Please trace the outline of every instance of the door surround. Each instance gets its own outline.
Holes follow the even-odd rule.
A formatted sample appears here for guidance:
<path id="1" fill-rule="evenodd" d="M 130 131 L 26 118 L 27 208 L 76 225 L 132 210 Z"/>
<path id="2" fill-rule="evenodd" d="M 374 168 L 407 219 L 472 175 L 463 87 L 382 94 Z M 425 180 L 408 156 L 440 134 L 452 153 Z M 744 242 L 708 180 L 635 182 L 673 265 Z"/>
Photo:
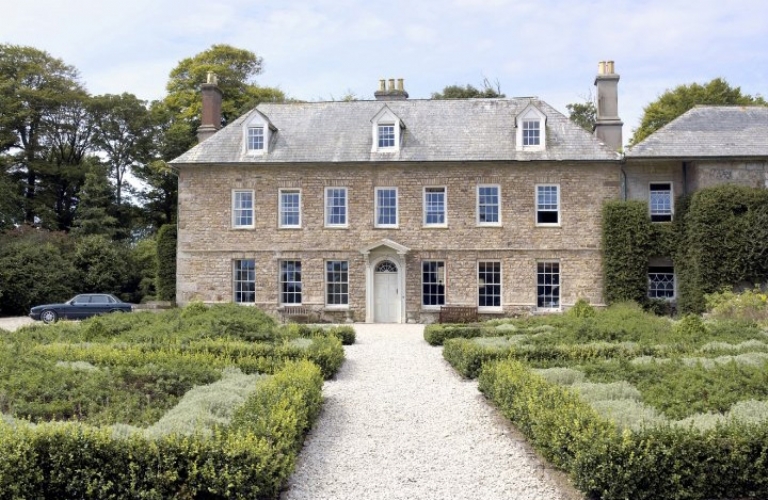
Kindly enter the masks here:
<path id="1" fill-rule="evenodd" d="M 399 317 L 396 323 L 406 323 L 406 255 L 411 249 L 385 238 L 360 250 L 365 258 L 366 280 L 366 300 L 365 323 L 373 323 L 375 316 L 375 270 L 378 264 L 386 260 L 392 261 L 398 268 L 397 284 L 399 292 Z"/>

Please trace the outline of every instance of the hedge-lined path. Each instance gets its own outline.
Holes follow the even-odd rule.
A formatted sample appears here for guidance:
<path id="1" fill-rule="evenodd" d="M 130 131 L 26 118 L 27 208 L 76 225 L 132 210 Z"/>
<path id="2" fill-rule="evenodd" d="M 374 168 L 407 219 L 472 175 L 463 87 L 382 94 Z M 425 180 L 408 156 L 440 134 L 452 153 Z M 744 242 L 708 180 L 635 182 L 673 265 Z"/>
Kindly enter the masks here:
<path id="1" fill-rule="evenodd" d="M 456 499 L 573 500 L 581 497 L 559 474 L 543 465 L 520 436 L 478 391 L 476 381 L 462 380 L 442 358 L 441 348 L 429 346 L 423 339 L 423 325 L 384 325 L 356 324 L 357 339 L 354 345 L 345 347 L 346 361 L 334 379 L 324 384 L 324 408 L 315 426 L 307 438 L 296 469 L 282 498 L 286 500 L 313 499 L 353 499 L 357 500 L 394 499 L 425 500 Z"/>

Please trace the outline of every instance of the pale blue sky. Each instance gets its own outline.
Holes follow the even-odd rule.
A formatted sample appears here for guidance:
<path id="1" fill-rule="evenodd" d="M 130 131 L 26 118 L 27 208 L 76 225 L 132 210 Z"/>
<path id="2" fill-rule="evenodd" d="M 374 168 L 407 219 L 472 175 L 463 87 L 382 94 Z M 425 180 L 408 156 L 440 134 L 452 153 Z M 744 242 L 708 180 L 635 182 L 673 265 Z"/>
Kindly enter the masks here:
<path id="1" fill-rule="evenodd" d="M 306 100 L 331 100 L 352 91 L 360 99 L 371 99 L 380 78 L 403 78 L 411 98 L 427 98 L 447 85 L 471 83 L 479 88 L 484 78 L 499 84 L 508 97 L 538 96 L 564 113 L 566 103 L 583 101 L 591 93 L 599 60 L 614 60 L 619 74 L 619 113 L 624 122 L 625 143 L 639 122 L 643 107 L 669 87 L 721 77 L 750 94 L 768 95 L 768 3 L 764 0 L 458 0 L 277 0 L 187 0 L 183 2 L 156 0 L 30 0 L 3 5 L 0 42 L 41 48 L 79 69 L 84 84 L 92 94 L 130 92 L 145 100 L 159 99 L 164 95 L 168 74 L 180 59 L 194 55 L 219 42 L 254 51 L 264 59 L 264 71 L 255 83 L 281 88 L 289 97 Z"/>

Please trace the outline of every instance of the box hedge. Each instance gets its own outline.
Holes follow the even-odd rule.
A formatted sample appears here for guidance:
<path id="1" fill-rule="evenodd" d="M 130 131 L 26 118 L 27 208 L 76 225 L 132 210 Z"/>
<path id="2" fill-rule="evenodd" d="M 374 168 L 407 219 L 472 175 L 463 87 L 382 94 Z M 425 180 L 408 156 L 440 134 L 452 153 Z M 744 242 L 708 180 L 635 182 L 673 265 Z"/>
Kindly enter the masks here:
<path id="1" fill-rule="evenodd" d="M 171 434 L 150 440 L 139 434 L 117 439 L 108 428 L 99 428 L 76 423 L 53 423 L 34 426 L 23 423 L 0 423 L 0 488 L 3 498 L 115 498 L 165 499 L 170 498 L 247 499 L 275 499 L 293 470 L 296 456 L 306 433 L 319 413 L 322 400 L 322 374 L 313 363 L 303 361 L 289 363 L 273 376 L 259 381 L 259 387 L 238 411 L 229 426 L 216 430 L 212 436 Z"/>
<path id="2" fill-rule="evenodd" d="M 768 422 L 757 424 L 741 424 L 733 422 L 702 431 L 696 429 L 671 426 L 648 427 L 638 431 L 622 430 L 614 423 L 601 417 L 593 408 L 568 389 L 548 382 L 518 361 L 507 360 L 486 364 L 479 377 L 479 389 L 520 429 L 547 460 L 569 473 L 576 486 L 590 499 L 610 500 L 639 499 L 697 499 L 768 498 Z"/>

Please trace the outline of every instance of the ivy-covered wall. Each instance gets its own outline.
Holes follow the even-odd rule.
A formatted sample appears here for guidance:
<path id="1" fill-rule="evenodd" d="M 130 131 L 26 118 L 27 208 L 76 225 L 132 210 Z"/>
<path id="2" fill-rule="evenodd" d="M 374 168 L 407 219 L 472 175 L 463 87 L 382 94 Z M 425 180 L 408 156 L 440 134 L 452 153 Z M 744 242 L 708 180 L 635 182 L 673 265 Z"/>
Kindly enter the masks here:
<path id="1" fill-rule="evenodd" d="M 672 257 L 678 284 L 677 302 L 679 311 L 699 313 L 705 309 L 704 294 L 714 292 L 726 287 L 744 283 L 754 284 L 768 282 L 768 190 L 726 185 L 696 191 L 693 195 L 682 197 L 676 200 L 675 222 L 671 223 L 650 223 L 648 206 L 646 201 L 612 201 L 604 204 L 602 218 L 602 233 L 605 297 L 607 304 L 630 300 L 646 305 L 651 305 L 647 295 L 647 271 L 649 259 L 656 257 Z"/>

